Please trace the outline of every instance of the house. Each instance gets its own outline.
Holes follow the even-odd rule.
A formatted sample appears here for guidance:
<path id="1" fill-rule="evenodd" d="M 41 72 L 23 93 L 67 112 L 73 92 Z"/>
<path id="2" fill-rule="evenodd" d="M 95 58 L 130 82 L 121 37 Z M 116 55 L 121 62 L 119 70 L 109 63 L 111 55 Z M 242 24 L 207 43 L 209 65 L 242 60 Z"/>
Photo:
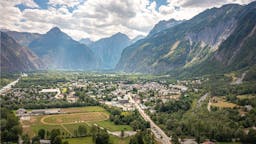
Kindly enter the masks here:
<path id="1" fill-rule="evenodd" d="M 42 139 L 38 142 L 40 142 L 40 144 L 51 144 L 51 140 L 48 140 Z"/>
<path id="2" fill-rule="evenodd" d="M 16 112 L 17 117 L 18 116 L 22 116 L 28 112 L 23 108 L 19 108 Z"/>
<path id="3" fill-rule="evenodd" d="M 60 113 L 60 109 L 39 109 L 37 110 L 32 110 L 31 113 L 35 115 L 40 115 L 49 114 L 47 115 L 54 114 L 59 114 Z"/>

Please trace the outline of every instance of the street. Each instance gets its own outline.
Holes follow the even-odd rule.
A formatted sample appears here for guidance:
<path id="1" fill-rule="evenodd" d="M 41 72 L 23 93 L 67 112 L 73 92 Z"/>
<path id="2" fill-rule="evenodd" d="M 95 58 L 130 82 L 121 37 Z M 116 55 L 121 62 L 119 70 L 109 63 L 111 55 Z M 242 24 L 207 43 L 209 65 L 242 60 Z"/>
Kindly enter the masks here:
<path id="1" fill-rule="evenodd" d="M 164 131 L 155 124 L 151 119 L 144 111 L 143 108 L 142 110 L 138 103 L 135 102 L 133 98 L 132 98 L 130 94 L 128 94 L 128 96 L 131 102 L 135 104 L 136 109 L 138 110 L 140 114 L 145 120 L 146 122 L 147 120 L 150 124 L 151 130 L 152 132 L 159 141 L 163 144 L 171 144 L 170 139 L 164 132 Z"/>

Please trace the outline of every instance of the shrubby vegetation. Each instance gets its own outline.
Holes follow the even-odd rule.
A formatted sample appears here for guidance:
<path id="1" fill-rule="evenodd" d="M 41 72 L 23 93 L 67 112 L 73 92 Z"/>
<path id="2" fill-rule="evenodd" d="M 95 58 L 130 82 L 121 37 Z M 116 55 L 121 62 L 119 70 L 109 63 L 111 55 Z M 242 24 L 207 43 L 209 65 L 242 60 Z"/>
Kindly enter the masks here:
<path id="1" fill-rule="evenodd" d="M 129 144 L 155 144 L 154 136 L 152 135 L 150 130 L 143 130 L 145 131 L 139 131 L 135 136 L 131 136 L 133 137 L 131 138 Z"/>
<path id="2" fill-rule="evenodd" d="M 6 108 L 2 107 L 1 107 L 0 111 L 1 117 L 0 126 L 1 124 L 1 139 L 0 141 L 4 143 L 5 142 L 11 142 L 18 143 L 18 138 L 22 133 L 22 129 L 19 123 L 19 119 L 16 117 L 12 111 Z"/>
<path id="3" fill-rule="evenodd" d="M 112 121 L 117 125 L 130 125 L 135 131 L 138 130 L 144 130 L 150 127 L 150 126 L 149 122 L 147 122 L 142 118 L 137 110 L 135 111 L 128 112 L 128 114 L 123 114 L 121 109 L 112 107 L 104 106 L 104 107 L 110 114 L 110 121 Z"/>

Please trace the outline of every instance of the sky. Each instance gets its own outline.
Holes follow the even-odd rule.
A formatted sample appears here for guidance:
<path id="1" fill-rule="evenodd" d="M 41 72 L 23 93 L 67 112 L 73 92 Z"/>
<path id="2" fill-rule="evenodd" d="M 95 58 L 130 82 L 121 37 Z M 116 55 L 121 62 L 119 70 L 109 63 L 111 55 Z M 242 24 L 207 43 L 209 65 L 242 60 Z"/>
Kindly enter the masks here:
<path id="1" fill-rule="evenodd" d="M 76 40 L 83 38 L 89 38 L 93 40 L 97 40 L 101 38 L 108 37 L 118 32 L 124 33 L 131 38 L 133 38 L 139 35 L 147 35 L 149 31 L 153 28 L 153 26 L 161 20 L 168 20 L 172 18 L 179 20 L 189 19 L 207 9 L 214 7 L 219 7 L 225 4 L 233 3 L 246 4 L 256 0 L 0 0 L 0 9 L 1 13 L 0 18 L 0 28 L 5 29 L 22 32 L 26 32 L 45 33 L 51 29 L 51 28 L 56 26 Z"/>

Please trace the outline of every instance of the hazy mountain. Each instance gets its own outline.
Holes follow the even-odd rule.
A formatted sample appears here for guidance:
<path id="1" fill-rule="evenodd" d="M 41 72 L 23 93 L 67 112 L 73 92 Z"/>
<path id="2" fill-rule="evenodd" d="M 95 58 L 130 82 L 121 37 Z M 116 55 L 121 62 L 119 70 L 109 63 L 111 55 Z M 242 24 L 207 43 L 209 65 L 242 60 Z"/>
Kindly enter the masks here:
<path id="1" fill-rule="evenodd" d="M 35 70 L 43 68 L 44 65 L 43 64 L 36 55 L 27 48 L 20 45 L 11 37 L 6 34 L 7 33 L 1 32 L 1 51 L 0 55 L 1 61 L 1 72 L 7 72 L 26 71 Z"/>
<path id="2" fill-rule="evenodd" d="M 33 40 L 37 39 L 42 35 L 37 33 L 20 32 L 6 30 L 5 33 L 6 33 L 10 36 L 17 42 L 22 46 L 26 46 L 27 47 Z"/>
<path id="3" fill-rule="evenodd" d="M 49 31 L 45 34 L 40 37 L 40 38 L 33 41 L 29 44 L 29 48 L 34 52 L 46 63 L 48 68 L 53 69 L 79 69 L 88 70 L 92 69 L 97 68 L 98 64 L 98 60 L 94 54 L 87 46 L 76 41 L 56 27 L 54 27 Z"/>
<path id="4" fill-rule="evenodd" d="M 132 38 L 131 43 L 133 43 L 137 42 L 137 41 L 142 39 L 146 37 L 142 35 L 140 35 L 136 36 L 133 40 Z"/>
<path id="5" fill-rule="evenodd" d="M 157 23 L 149 33 L 149 36 L 151 36 L 163 30 L 170 28 L 179 24 L 183 22 L 183 20 L 178 21 L 174 19 L 171 19 L 167 21 L 165 20 L 163 20 Z"/>
<path id="6" fill-rule="evenodd" d="M 159 73 L 165 73 L 179 70 L 181 71 L 195 69 L 202 71 L 209 71 L 213 66 L 215 70 L 230 69 L 234 68 L 234 65 L 240 68 L 255 64 L 255 29 L 256 1 L 246 6 L 243 6 L 235 4 L 231 4 L 223 6 L 220 8 L 215 8 L 209 9 L 192 18 L 191 20 L 185 21 L 177 25 L 147 37 L 144 39 L 135 43 L 128 47 L 123 51 L 122 56 L 116 68 L 128 72 Z"/>
<path id="7" fill-rule="evenodd" d="M 131 44 L 131 42 L 128 36 L 124 34 L 120 33 L 117 33 L 110 37 L 104 38 L 97 41 L 91 44 L 90 47 L 95 54 L 99 57 L 101 61 L 101 65 L 100 68 L 103 69 L 114 69 L 117 63 L 120 58 L 123 49 Z"/>
<path id="8" fill-rule="evenodd" d="M 79 42 L 86 45 L 86 46 L 90 46 L 93 42 L 91 39 L 87 38 L 83 38 L 79 40 Z"/>

